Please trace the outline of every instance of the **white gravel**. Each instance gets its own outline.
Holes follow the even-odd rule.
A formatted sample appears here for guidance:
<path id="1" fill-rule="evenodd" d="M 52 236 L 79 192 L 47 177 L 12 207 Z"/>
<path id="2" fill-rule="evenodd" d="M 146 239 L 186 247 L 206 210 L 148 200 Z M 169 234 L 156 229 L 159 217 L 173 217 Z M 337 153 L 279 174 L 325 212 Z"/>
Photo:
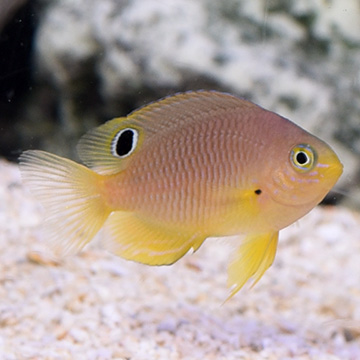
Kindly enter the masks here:
<path id="1" fill-rule="evenodd" d="M 226 287 L 226 268 L 230 247 L 224 240 L 209 239 L 196 254 L 187 256 L 171 267 L 149 267 L 120 259 L 92 244 L 77 256 L 58 261 L 50 257 L 37 228 L 41 221 L 40 208 L 22 186 L 16 165 L 0 162 L 0 359 L 62 359 L 114 359 L 141 360 L 164 359 L 168 360 L 187 359 L 221 360 L 228 359 L 327 359 L 360 359 L 360 215 L 343 208 L 317 208 L 297 223 L 282 232 L 277 256 L 273 266 L 253 289 L 246 287 L 228 302 L 223 303 L 229 293 Z"/>

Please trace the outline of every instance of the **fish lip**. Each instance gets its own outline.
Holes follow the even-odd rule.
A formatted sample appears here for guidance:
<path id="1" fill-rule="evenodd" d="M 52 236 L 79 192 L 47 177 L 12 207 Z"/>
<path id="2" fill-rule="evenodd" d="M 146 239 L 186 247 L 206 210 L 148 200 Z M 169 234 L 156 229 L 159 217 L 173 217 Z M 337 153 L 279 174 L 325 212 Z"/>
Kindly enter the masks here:
<path id="1" fill-rule="evenodd" d="M 331 190 L 337 182 L 342 174 L 343 170 L 343 165 L 339 160 L 335 164 L 329 165 L 330 164 L 317 163 L 313 170 L 315 176 L 317 168 L 323 170 L 326 168 L 325 172 L 321 176 L 322 179 L 327 178 L 331 178 L 334 180 L 326 186 L 325 185 L 327 182 L 324 183 L 324 187 L 321 194 L 309 200 L 301 201 L 301 196 L 290 196 L 290 200 L 285 201 L 280 197 L 276 196 L 276 192 L 286 191 L 286 187 L 290 194 L 294 186 L 290 186 L 284 182 L 281 182 L 283 188 L 276 186 L 268 188 L 271 199 L 278 204 L 293 208 L 301 206 L 314 206 L 320 203 Z M 281 177 L 276 177 L 274 176 L 272 177 L 274 184 L 279 184 L 281 180 Z M 321 181 L 321 179 L 316 181 L 317 182 Z"/>

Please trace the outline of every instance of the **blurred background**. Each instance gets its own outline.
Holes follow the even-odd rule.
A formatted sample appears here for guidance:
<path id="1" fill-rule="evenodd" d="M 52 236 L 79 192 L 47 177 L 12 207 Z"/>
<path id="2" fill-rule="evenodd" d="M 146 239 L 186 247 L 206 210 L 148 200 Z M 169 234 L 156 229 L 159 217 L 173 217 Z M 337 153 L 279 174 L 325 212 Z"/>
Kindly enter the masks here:
<path id="1" fill-rule="evenodd" d="M 345 166 L 345 173 L 337 188 L 348 194 L 343 200 L 354 206 L 360 207 L 360 160 L 360 2 L 356 0 L 241 0 L 212 1 L 206 0 L 0 0 L 0 155 L 14 162 L 23 150 L 31 148 L 43 149 L 76 159 L 75 146 L 80 136 L 90 128 L 114 117 L 123 116 L 138 107 L 167 95 L 186 90 L 211 89 L 229 92 L 245 98 L 288 118 L 330 143 L 338 153 Z"/>

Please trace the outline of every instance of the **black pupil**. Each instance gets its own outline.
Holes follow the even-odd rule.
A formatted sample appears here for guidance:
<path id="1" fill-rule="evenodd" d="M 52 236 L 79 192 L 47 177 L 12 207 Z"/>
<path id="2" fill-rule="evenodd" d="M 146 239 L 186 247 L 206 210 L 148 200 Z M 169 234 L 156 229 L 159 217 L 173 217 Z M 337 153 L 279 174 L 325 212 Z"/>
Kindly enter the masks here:
<path id="1" fill-rule="evenodd" d="M 117 141 L 116 147 L 116 151 L 117 155 L 121 156 L 125 156 L 126 155 L 132 150 L 134 134 L 132 130 L 126 130 L 122 132 Z"/>
<path id="2" fill-rule="evenodd" d="M 296 156 L 296 161 L 301 165 L 305 165 L 308 161 L 309 160 L 307 154 L 303 152 L 299 152 Z"/>

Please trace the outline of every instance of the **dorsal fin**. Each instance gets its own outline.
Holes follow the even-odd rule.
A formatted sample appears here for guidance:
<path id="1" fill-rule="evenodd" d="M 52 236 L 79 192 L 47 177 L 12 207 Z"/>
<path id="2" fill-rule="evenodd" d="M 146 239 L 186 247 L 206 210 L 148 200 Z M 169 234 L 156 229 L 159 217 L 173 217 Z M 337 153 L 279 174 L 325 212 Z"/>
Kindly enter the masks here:
<path id="1" fill-rule="evenodd" d="M 92 168 L 99 173 L 106 174 L 111 174 L 119 172 L 125 168 L 127 164 L 140 148 L 147 145 L 156 136 L 160 137 L 168 134 L 168 131 L 176 131 L 176 129 L 192 122 L 202 121 L 206 120 L 208 114 L 221 111 L 225 111 L 236 108 L 249 109 L 257 106 L 247 101 L 228 94 L 214 91 L 197 91 L 195 92 L 187 92 L 168 97 L 149 104 L 133 112 L 126 117 L 113 119 L 98 127 L 91 130 L 80 139 L 78 146 L 78 152 L 81 159 L 86 165 Z M 127 157 L 121 158 L 113 155 L 111 149 L 115 136 L 121 131 L 127 128 L 135 129 L 138 133 L 137 145 L 132 154 Z"/>
<path id="2" fill-rule="evenodd" d="M 140 146 L 143 139 L 142 129 L 134 125 L 129 125 L 128 118 L 116 118 L 106 122 L 102 125 L 87 132 L 80 140 L 77 146 L 77 150 L 80 158 L 88 167 L 101 174 L 113 174 L 119 172 L 124 169 L 131 158 L 130 156 L 122 158 L 115 156 L 112 152 L 114 139 L 116 139 L 117 135 L 123 130 L 130 127 L 135 130 L 137 130 L 139 134 L 139 138 L 137 141 L 137 148 Z M 135 153 L 137 149 L 133 150 Z"/>
<path id="3" fill-rule="evenodd" d="M 230 94 L 213 91 L 188 91 L 190 92 L 180 93 L 156 101 L 136 110 L 128 115 L 127 119 L 132 119 L 133 122 L 149 130 L 158 132 L 173 126 L 180 126 L 191 121 L 202 121 L 207 114 L 219 111 L 223 111 L 238 108 L 249 108 L 258 106 L 248 101 L 241 99 Z"/>

